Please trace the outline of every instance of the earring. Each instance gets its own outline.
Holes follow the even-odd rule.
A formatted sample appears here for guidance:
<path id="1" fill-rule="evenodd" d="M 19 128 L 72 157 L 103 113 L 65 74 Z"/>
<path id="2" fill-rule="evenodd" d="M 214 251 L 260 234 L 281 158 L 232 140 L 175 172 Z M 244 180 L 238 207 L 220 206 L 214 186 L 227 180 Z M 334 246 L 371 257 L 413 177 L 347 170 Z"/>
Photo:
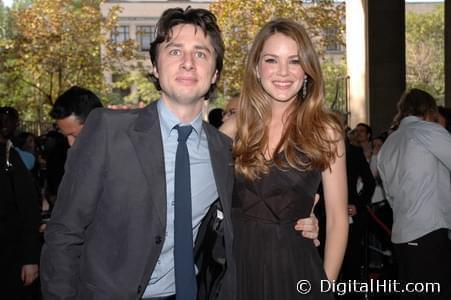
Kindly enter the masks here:
<path id="1" fill-rule="evenodd" d="M 307 94 L 307 76 L 305 76 L 304 79 L 302 90 L 302 98 L 305 99 Z"/>
<path id="2" fill-rule="evenodd" d="M 260 80 L 260 75 L 258 69 L 259 68 L 256 68 L 255 73 L 257 80 L 260 84 L 261 81 Z"/>

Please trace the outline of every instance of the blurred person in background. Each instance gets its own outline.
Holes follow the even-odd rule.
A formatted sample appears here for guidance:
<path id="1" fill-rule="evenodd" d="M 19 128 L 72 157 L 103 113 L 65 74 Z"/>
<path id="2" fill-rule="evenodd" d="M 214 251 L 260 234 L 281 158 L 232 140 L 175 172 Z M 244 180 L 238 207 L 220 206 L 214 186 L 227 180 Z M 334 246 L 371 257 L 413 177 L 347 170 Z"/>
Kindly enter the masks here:
<path id="1" fill-rule="evenodd" d="M 238 112 L 238 108 L 239 94 L 236 94 L 229 98 L 229 99 L 225 108 L 223 112 L 222 121 L 223 122 L 225 122 L 232 117 Z"/>
<path id="2" fill-rule="evenodd" d="M 358 123 L 354 129 L 355 141 L 360 147 L 362 147 L 363 151 L 367 161 L 369 162 L 371 158 L 372 152 L 372 129 L 368 124 L 364 123 Z"/>
<path id="3" fill-rule="evenodd" d="M 440 125 L 441 125 L 448 130 L 447 131 L 451 133 L 451 108 L 443 107 L 444 106 L 439 106 L 438 109 L 439 114 L 438 117 L 438 121 Z"/>
<path id="4" fill-rule="evenodd" d="M 25 287 L 30 285 L 38 278 L 38 267 L 40 248 L 40 244 L 38 228 L 40 221 L 40 210 L 38 204 L 39 198 L 35 188 L 31 173 L 27 169 L 19 155 L 13 146 L 11 140 L 18 125 L 19 117 L 17 110 L 11 107 L 0 107 L 0 188 L 1 192 L 0 203 L 0 299 L 15 299 L 20 300 L 29 299 L 31 290 Z"/>
<path id="5" fill-rule="evenodd" d="M 223 109 L 219 108 L 215 108 L 211 110 L 208 115 L 208 122 L 213 126 L 216 128 L 218 128 L 223 124 L 222 119 L 224 111 Z"/>
<path id="6" fill-rule="evenodd" d="M 36 164 L 36 158 L 35 154 L 36 146 L 35 137 L 32 133 L 28 132 L 22 132 L 13 137 L 12 141 L 28 170 L 33 170 Z"/>
<path id="7" fill-rule="evenodd" d="M 450 199 L 451 191 L 450 173 L 451 167 L 451 135 L 441 126 L 437 124 L 438 112 L 435 99 L 427 92 L 417 89 L 412 89 L 405 92 L 398 103 L 398 112 L 395 118 L 395 124 L 400 126 L 387 139 L 379 152 L 377 165 L 387 198 L 393 210 L 393 226 L 391 239 L 393 243 L 398 266 L 398 277 L 403 282 L 440 282 L 440 293 L 422 293 L 401 295 L 401 299 L 425 299 L 451 299 L 451 242 L 448 238 L 448 233 L 451 228 L 451 203 Z"/>
<path id="8" fill-rule="evenodd" d="M 56 100 L 49 115 L 55 119 L 60 132 L 66 137 L 70 146 L 74 144 L 76 138 L 80 133 L 89 114 L 92 110 L 103 106 L 99 98 L 90 90 L 77 86 L 73 86 L 61 94 Z"/>

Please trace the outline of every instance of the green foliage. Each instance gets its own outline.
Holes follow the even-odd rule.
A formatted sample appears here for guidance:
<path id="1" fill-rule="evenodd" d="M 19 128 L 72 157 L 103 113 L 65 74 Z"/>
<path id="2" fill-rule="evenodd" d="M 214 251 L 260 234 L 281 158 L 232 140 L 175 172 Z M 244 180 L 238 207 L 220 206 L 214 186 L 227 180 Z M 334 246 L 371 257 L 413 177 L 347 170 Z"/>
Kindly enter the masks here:
<path id="1" fill-rule="evenodd" d="M 347 71 L 346 63 L 344 57 L 337 62 L 330 58 L 326 58 L 321 62 L 321 66 L 324 78 L 325 84 L 325 89 L 326 103 L 331 107 L 338 110 L 345 111 L 346 109 L 345 104 L 346 106 L 345 83 L 346 79 Z"/>
<path id="2" fill-rule="evenodd" d="M 149 75 L 144 68 L 136 68 L 129 72 L 122 74 L 123 75 L 121 79 L 113 84 L 114 88 L 127 89 L 133 87 L 130 94 L 123 99 L 124 104 L 131 105 L 135 105 L 139 102 L 143 102 L 148 105 L 151 102 L 160 98 L 160 94 L 156 89 L 153 83 L 149 80 Z M 118 105 L 120 101 L 121 103 L 120 99 L 116 99 Z"/>
<path id="3" fill-rule="evenodd" d="M 7 22 L 7 15 L 8 17 L 7 9 L 4 5 L 2 1 L 3 0 L 0 0 L 0 39 L 2 39 L 6 37 L 5 26 Z"/>
<path id="4" fill-rule="evenodd" d="M 420 13 L 410 12 L 406 13 L 406 71 L 407 87 L 410 88 L 414 87 L 423 89 L 429 92 L 442 102 L 444 98 L 444 5 L 440 3 L 434 11 L 426 13 Z"/>
<path id="5" fill-rule="evenodd" d="M 0 76 L 2 80 L 0 84 L 0 104 L 13 103 L 16 107 L 25 109 L 23 115 L 28 116 L 32 119 L 46 119 L 48 110 L 55 100 L 57 96 L 72 85 L 79 85 L 90 89 L 100 95 L 106 95 L 111 88 L 106 85 L 103 71 L 115 71 L 122 68 L 125 63 L 135 55 L 135 44 L 131 41 L 126 41 L 121 44 L 113 44 L 109 39 L 109 33 L 117 25 L 117 18 L 120 8 L 116 6 L 111 9 L 107 17 L 102 16 L 100 9 L 101 0 L 22 0 L 16 2 L 8 15 L 12 22 L 11 37 L 0 41 Z"/>

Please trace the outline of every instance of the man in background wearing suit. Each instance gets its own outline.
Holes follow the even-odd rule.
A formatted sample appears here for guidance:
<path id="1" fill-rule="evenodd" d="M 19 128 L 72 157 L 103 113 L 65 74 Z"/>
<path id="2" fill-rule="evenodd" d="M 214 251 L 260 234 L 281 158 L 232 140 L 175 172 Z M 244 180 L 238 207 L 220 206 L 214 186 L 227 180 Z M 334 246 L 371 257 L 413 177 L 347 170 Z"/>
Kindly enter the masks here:
<path id="1" fill-rule="evenodd" d="M 89 114 L 94 109 L 103 106 L 99 98 L 91 91 L 82 87 L 76 86 L 72 86 L 60 95 L 56 100 L 50 112 L 50 116 L 55 119 L 60 132 L 66 137 L 70 146 L 74 144 L 76 138 L 80 133 Z"/>
<path id="2" fill-rule="evenodd" d="M 38 267 L 40 248 L 40 242 L 38 230 L 40 219 L 39 196 L 35 187 L 32 176 L 12 144 L 11 140 L 19 123 L 19 115 L 16 109 L 9 107 L 0 107 L 0 295 L 0 299 L 23 300 L 30 296 L 31 290 L 24 287 L 32 284 L 38 278 Z"/>
<path id="3" fill-rule="evenodd" d="M 235 299 L 235 268 L 232 255 L 231 199 L 233 184 L 233 164 L 230 139 L 202 120 L 202 107 L 215 88 L 221 72 L 224 49 L 222 38 L 214 16 L 208 10 L 188 8 L 184 10 L 178 8 L 165 10 L 157 25 L 156 39 L 151 45 L 150 54 L 153 66 L 153 80 L 162 94 L 159 100 L 142 109 L 124 111 L 97 109 L 91 113 L 69 154 L 64 177 L 58 193 L 58 200 L 45 236 L 46 241 L 41 260 L 44 299 L 106 299 L 110 300 L 139 299 Z M 180 204 L 190 205 L 188 232 L 185 236 L 192 245 L 181 249 L 180 220 L 187 215 L 181 215 Z M 180 260 L 180 248 L 183 253 L 193 251 L 193 239 L 195 248 L 190 258 Z M 179 165 L 188 158 L 190 163 L 188 171 Z M 187 173 L 180 177 L 181 168 Z M 182 185 L 189 192 L 181 192 Z"/>

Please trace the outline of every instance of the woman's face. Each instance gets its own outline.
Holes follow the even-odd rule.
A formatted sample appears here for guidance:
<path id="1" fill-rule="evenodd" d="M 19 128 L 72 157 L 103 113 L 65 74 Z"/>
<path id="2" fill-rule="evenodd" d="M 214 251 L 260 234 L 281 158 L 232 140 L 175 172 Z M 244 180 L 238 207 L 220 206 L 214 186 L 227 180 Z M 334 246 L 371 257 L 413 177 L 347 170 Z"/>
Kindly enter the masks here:
<path id="1" fill-rule="evenodd" d="M 257 68 L 257 74 L 264 90 L 274 101 L 281 102 L 291 102 L 296 98 L 303 84 L 305 73 L 300 64 L 299 49 L 297 44 L 292 38 L 280 33 L 275 33 L 265 41 L 260 57 Z"/>
<path id="2" fill-rule="evenodd" d="M 28 135 L 28 136 L 25 143 L 24 148 L 31 152 L 34 152 L 36 147 L 35 139 L 34 139 L 33 135 Z"/>

